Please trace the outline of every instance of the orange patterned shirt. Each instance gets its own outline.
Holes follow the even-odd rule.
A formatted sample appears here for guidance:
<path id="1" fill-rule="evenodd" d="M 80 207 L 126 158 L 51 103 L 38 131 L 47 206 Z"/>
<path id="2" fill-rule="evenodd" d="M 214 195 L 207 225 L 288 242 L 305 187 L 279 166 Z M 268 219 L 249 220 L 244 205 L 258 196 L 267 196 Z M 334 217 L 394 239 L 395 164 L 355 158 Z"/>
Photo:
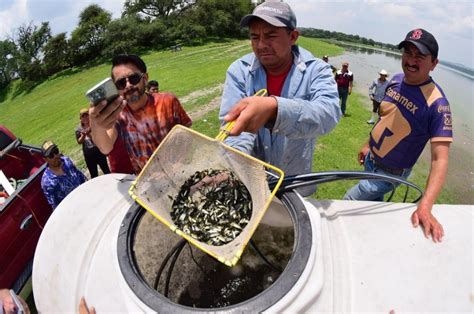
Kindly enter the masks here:
<path id="1" fill-rule="evenodd" d="M 133 112 L 127 105 L 120 114 L 119 122 L 121 135 L 126 144 L 127 150 L 135 172 L 139 173 L 158 146 L 174 125 L 179 124 L 190 127 L 192 123 L 191 119 L 185 111 L 174 94 L 159 92 L 161 93 L 149 94 L 147 102 L 143 109 Z"/>

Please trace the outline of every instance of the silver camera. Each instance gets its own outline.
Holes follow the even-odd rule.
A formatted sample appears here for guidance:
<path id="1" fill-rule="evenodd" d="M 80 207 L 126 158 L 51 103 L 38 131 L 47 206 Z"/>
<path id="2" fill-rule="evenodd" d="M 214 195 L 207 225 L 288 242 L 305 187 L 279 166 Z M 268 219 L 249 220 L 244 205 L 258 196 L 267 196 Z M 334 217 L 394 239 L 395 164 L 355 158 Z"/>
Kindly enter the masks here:
<path id="1" fill-rule="evenodd" d="M 116 86 L 111 78 L 107 78 L 102 81 L 90 89 L 86 93 L 86 97 L 91 101 L 94 106 L 98 104 L 98 103 L 106 98 L 109 103 L 119 96 Z"/>

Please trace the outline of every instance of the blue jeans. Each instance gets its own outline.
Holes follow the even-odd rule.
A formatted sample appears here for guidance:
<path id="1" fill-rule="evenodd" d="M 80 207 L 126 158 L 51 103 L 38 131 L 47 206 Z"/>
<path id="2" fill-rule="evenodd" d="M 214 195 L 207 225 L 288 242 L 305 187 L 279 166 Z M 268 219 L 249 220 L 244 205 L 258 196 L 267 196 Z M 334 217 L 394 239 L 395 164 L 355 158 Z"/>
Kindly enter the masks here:
<path id="1" fill-rule="evenodd" d="M 346 110 L 346 104 L 348 96 L 348 88 L 340 87 L 338 87 L 338 92 L 340 100 L 340 105 L 342 114 L 344 115 Z"/>
<path id="2" fill-rule="evenodd" d="M 377 180 L 360 180 L 359 183 L 346 192 L 343 198 L 345 200 L 354 200 L 377 201 L 383 201 L 386 193 L 390 192 L 394 189 L 400 185 L 400 183 L 391 183 L 387 181 Z M 370 157 L 370 151 L 366 156 L 364 164 L 365 171 L 394 176 L 393 174 L 387 172 L 380 169 L 375 166 L 373 161 Z M 412 168 L 408 169 L 405 169 L 400 176 L 405 179 L 410 175 Z"/>

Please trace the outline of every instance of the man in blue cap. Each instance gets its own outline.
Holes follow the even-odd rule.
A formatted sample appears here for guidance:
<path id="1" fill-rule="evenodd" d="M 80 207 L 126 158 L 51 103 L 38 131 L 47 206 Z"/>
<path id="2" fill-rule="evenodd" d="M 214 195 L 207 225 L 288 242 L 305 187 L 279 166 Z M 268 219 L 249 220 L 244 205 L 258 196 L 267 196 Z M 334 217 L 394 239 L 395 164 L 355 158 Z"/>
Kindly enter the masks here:
<path id="1" fill-rule="evenodd" d="M 255 8 L 252 14 L 246 15 L 240 22 L 241 27 L 249 27 L 250 38 L 253 52 L 234 62 L 228 69 L 221 103 L 220 114 L 221 123 L 237 120 L 226 143 L 242 151 L 281 168 L 288 175 L 293 175 L 311 172 L 313 155 L 317 137 L 328 133 L 333 129 L 341 117 L 338 94 L 330 65 L 323 61 L 314 57 L 311 53 L 296 45 L 299 33 L 296 27 L 296 17 L 289 5 L 281 1 L 266 1 Z M 269 97 L 252 96 L 261 89 L 267 89 Z M 310 194 L 314 189 L 298 190 L 305 195 Z"/>

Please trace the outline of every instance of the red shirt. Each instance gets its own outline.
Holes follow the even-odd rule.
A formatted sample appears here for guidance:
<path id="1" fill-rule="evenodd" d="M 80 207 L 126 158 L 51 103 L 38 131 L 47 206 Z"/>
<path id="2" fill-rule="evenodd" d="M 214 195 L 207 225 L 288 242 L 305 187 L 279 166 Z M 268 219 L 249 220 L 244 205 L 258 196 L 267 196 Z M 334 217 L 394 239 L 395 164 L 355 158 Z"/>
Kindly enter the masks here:
<path id="1" fill-rule="evenodd" d="M 292 64 L 290 64 L 288 68 L 284 72 L 280 74 L 275 76 L 270 74 L 267 71 L 267 87 L 268 95 L 271 96 L 280 96 L 284 85 L 284 83 L 289 72 L 291 70 Z"/>
<path id="2" fill-rule="evenodd" d="M 131 162 L 124 142 L 119 131 L 118 136 L 114 144 L 112 151 L 108 154 L 108 158 L 110 166 L 111 173 L 122 173 L 131 174 L 135 173 L 134 169 Z"/>
<path id="3" fill-rule="evenodd" d="M 354 77 L 352 72 L 350 71 L 344 72 L 341 70 L 339 70 L 336 72 L 335 79 L 338 87 L 348 88 L 350 84 L 350 82 L 353 82 Z"/>

